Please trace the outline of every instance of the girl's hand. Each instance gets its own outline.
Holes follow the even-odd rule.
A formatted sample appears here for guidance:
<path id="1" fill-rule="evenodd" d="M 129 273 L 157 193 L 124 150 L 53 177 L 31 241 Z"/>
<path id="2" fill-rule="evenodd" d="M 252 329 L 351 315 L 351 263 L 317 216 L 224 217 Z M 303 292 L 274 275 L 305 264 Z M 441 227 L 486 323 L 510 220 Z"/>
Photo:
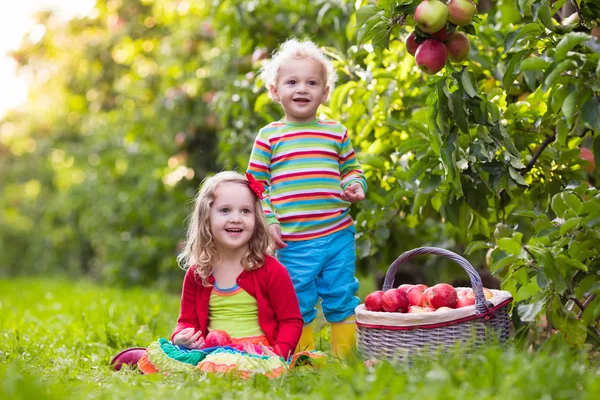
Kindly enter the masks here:
<path id="1" fill-rule="evenodd" d="M 262 343 L 257 344 L 262 351 L 264 355 L 273 356 L 278 356 L 276 353 Z"/>
<path id="2" fill-rule="evenodd" d="M 173 339 L 173 344 L 190 349 L 197 349 L 203 346 L 204 342 L 204 338 L 201 336 L 203 332 L 199 330 L 194 333 L 194 328 L 186 328 L 179 332 Z"/>
<path id="3" fill-rule="evenodd" d="M 245 343 L 243 347 L 245 352 L 251 354 L 257 355 L 261 355 L 256 350 L 254 345 L 249 343 Z M 258 346 L 261 350 L 262 351 L 262 355 L 273 356 L 277 356 L 277 354 L 272 351 L 272 350 L 261 343 L 259 343 Z"/>
<path id="4" fill-rule="evenodd" d="M 365 199 L 365 194 L 361 184 L 357 182 L 351 184 L 343 191 L 342 196 L 343 199 L 352 203 L 356 203 Z"/>
<path id="5" fill-rule="evenodd" d="M 281 228 L 279 224 L 270 224 L 268 228 L 270 234 L 274 241 L 277 248 L 279 249 L 287 247 L 287 245 L 282 239 Z"/>

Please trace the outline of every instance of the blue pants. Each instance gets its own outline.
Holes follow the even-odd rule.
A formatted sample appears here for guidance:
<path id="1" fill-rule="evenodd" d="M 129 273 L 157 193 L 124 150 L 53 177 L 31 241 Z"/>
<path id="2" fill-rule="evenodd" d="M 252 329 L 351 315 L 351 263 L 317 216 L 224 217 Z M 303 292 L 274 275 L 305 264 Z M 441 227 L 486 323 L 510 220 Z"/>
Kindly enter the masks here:
<path id="1" fill-rule="evenodd" d="M 324 315 L 328 322 L 340 322 L 354 314 L 354 309 L 360 302 L 359 298 L 353 295 L 357 292 L 359 284 L 355 276 L 355 264 L 356 260 L 354 236 L 355 232 L 354 226 L 320 238 L 303 241 L 286 241 L 287 247 L 277 251 L 277 257 L 289 272 L 296 291 L 304 323 L 308 324 L 314 320 L 317 312 L 316 307 L 319 297 L 322 299 L 322 308 Z"/>

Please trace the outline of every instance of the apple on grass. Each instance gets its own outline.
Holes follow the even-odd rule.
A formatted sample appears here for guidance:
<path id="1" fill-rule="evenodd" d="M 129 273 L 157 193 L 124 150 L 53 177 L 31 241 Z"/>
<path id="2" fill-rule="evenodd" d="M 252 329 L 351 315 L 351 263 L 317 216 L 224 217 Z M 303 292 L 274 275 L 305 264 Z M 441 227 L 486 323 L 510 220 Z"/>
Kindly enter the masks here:
<path id="1" fill-rule="evenodd" d="M 448 58 L 448 51 L 443 42 L 435 39 L 428 39 L 420 45 L 415 54 L 415 59 L 416 63 L 421 70 L 428 74 L 435 74 L 441 70 L 445 65 Z"/>
<path id="2" fill-rule="evenodd" d="M 469 54 L 470 48 L 470 42 L 467 36 L 460 32 L 455 32 L 449 39 L 445 44 L 448 51 L 448 57 L 451 62 L 461 62 L 467 58 Z"/>
<path id="3" fill-rule="evenodd" d="M 430 33 L 437 32 L 445 26 L 448 20 L 449 11 L 447 5 L 438 0 L 424 0 L 416 7 L 414 15 L 414 19 L 417 25 L 423 32 Z"/>
<path id="4" fill-rule="evenodd" d="M 458 26 L 465 26 L 470 24 L 477 10 L 476 5 L 470 0 L 449 0 L 447 5 L 448 13 L 448 20 L 452 23 Z"/>
<path id="5" fill-rule="evenodd" d="M 365 301 L 365 308 L 370 311 L 376 311 L 374 312 L 383 311 L 382 301 L 382 297 L 384 292 L 380 290 L 373 292 L 366 296 Z"/>
<path id="6" fill-rule="evenodd" d="M 384 292 L 382 296 L 382 306 L 384 311 L 389 312 L 399 312 L 404 313 L 408 311 L 409 305 L 407 295 L 399 289 L 389 289 Z"/>
<path id="7" fill-rule="evenodd" d="M 231 344 L 232 340 L 228 333 L 222 330 L 214 330 L 209 332 L 205 339 L 203 348 L 208 348 L 221 346 L 225 346 Z"/>

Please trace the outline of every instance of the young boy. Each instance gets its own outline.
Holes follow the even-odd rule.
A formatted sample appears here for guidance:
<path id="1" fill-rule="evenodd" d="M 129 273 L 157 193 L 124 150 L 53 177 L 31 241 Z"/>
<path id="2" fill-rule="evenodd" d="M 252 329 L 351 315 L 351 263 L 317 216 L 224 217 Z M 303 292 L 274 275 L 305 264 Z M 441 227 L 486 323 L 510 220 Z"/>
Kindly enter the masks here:
<path id="1" fill-rule="evenodd" d="M 355 295 L 359 281 L 354 277 L 356 260 L 353 221 L 349 213 L 350 204 L 365 199 L 366 182 L 360 165 L 356 158 L 346 128 L 337 122 L 316 119 L 317 108 L 326 101 L 334 86 L 337 77 L 332 64 L 313 42 L 290 39 L 284 43 L 276 54 L 264 64 L 261 75 L 272 99 L 283 106 L 285 119 L 267 125 L 258 132 L 250 158 L 248 172 L 266 186 L 263 210 L 269 225 L 269 231 L 277 246 L 277 258 L 289 271 L 296 291 L 305 325 L 297 350 L 313 350 L 314 344 L 311 322 L 316 318 L 316 306 L 320 296 L 325 317 L 331 324 L 331 351 L 335 356 L 346 358 L 355 342 L 354 308 L 361 302 Z"/>

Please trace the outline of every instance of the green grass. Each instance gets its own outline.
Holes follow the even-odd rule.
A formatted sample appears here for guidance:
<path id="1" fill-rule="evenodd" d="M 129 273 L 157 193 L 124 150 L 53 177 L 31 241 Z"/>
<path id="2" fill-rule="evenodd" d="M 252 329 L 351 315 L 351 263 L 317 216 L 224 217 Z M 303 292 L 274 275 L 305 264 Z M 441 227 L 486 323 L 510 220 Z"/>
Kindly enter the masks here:
<path id="1" fill-rule="evenodd" d="M 490 346 L 469 357 L 458 354 L 447 355 L 443 358 L 395 368 L 385 363 L 371 371 L 359 362 L 344 364 L 333 362 L 320 370 L 293 371 L 282 378 L 272 381 L 260 376 L 245 381 L 226 376 L 200 375 L 140 375 L 136 370 L 112 371 L 108 365 L 114 354 L 127 347 L 144 346 L 159 337 L 169 337 L 177 316 L 179 296 L 139 289 L 123 290 L 98 286 L 84 282 L 53 281 L 20 279 L 0 281 L 0 399 L 58 399 L 81 398 L 104 399 L 192 399 L 199 398 L 248 399 L 286 398 L 297 399 L 349 399 L 358 398 L 381 399 L 394 398 L 405 399 L 593 399 L 600 395 L 600 375 L 597 369 L 588 365 L 585 355 L 567 349 L 560 345 L 535 353 L 524 351 L 515 343 L 502 347 Z"/>

